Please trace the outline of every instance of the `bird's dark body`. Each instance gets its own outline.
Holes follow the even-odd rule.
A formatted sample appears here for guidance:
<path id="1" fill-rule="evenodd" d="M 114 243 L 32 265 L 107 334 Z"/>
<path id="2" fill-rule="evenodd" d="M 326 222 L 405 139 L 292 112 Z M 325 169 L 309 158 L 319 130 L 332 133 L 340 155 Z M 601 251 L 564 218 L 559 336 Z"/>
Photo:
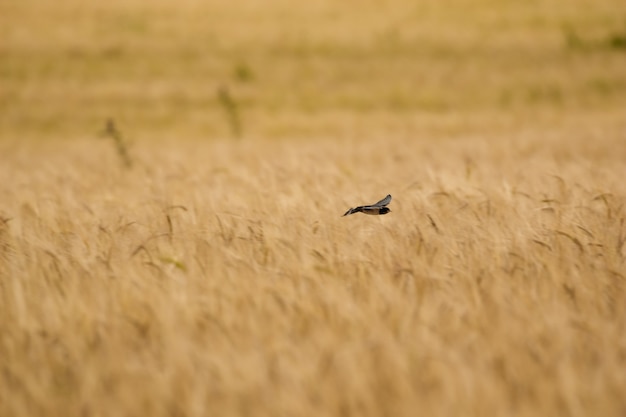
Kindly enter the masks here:
<path id="1" fill-rule="evenodd" d="M 343 216 L 344 216 L 360 212 L 365 214 L 372 215 L 383 215 L 389 213 L 391 210 L 385 206 L 387 206 L 391 200 L 391 195 L 387 195 L 385 198 L 376 203 L 372 205 L 360 206 L 353 208 L 349 209 Z"/>

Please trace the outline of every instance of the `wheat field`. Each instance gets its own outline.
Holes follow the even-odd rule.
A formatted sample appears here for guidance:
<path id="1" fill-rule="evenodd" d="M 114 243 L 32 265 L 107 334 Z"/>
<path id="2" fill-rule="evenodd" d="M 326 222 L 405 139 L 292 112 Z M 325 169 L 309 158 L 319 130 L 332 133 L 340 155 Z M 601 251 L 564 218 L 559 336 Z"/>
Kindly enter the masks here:
<path id="1" fill-rule="evenodd" d="M 296 5 L 283 0 L 218 2 L 115 0 L 95 4 L 75 0 L 0 2 L 0 342 L 0 416 L 226 416 L 626 416 L 626 100 L 626 5 L 618 0 L 519 2 L 480 0 L 358 2 L 321 0 Z M 391 193 L 390 214 L 341 216 L 348 208 L 373 202 Z"/>
<path id="2" fill-rule="evenodd" d="M 133 148 L 136 163 L 131 170 L 122 169 L 112 146 L 104 142 L 2 149 L 11 156 L 2 166 L 1 280 L 2 284 L 0 409 L 5 416 L 136 415 L 170 416 L 303 415 L 471 415 L 585 415 L 620 416 L 626 411 L 626 328 L 624 139 L 622 132 L 587 132 L 580 138 L 520 136 L 513 142 L 476 138 L 427 141 L 397 139 L 338 144 L 331 140 L 295 145 L 290 141 L 190 142 Z M 388 216 L 340 215 L 356 203 L 370 203 L 390 192 L 394 196 Z"/>

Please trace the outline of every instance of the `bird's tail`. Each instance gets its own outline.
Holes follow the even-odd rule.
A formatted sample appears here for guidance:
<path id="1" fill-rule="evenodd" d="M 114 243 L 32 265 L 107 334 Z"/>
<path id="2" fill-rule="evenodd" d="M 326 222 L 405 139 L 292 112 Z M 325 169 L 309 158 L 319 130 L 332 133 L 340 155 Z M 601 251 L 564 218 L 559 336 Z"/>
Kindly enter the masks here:
<path id="1" fill-rule="evenodd" d="M 358 207 L 354 208 L 350 208 L 343 216 L 345 216 L 359 212 L 363 211 L 362 210 L 362 207 Z"/>

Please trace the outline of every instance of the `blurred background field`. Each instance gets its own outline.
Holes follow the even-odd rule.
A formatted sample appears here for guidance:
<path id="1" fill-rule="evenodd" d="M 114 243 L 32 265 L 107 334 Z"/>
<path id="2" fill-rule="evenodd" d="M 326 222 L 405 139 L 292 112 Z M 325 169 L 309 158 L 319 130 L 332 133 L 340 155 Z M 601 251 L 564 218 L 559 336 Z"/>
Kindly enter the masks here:
<path id="1" fill-rule="evenodd" d="M 234 135 L 219 89 L 227 89 L 240 116 L 242 134 L 251 137 L 347 137 L 414 132 L 435 134 L 535 124 L 552 125 L 566 119 L 623 114 L 626 98 L 626 4 L 618 0 L 530 1 L 449 0 L 445 1 L 315 1 L 298 4 L 281 0 L 240 0 L 231 2 L 111 0 L 104 2 L 26 0 L 0 3 L 0 137 L 19 138 L 31 137 L 66 138 L 85 137 L 112 118 L 127 126 L 136 138 L 175 137 L 215 138 Z"/>
<path id="2" fill-rule="evenodd" d="M 0 0 L 0 416 L 396 416 L 625 416 L 626 407 L 626 2 L 616 0 L 494 1 L 490 0 L 408 1 L 156 1 Z M 390 215 L 340 217 L 350 207 L 375 201 L 391 193 Z"/>

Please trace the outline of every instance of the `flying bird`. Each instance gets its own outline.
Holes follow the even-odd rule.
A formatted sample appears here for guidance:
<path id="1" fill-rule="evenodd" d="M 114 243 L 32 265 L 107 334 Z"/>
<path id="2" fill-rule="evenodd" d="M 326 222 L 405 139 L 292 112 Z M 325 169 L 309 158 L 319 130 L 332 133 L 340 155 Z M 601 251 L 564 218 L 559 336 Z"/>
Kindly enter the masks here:
<path id="1" fill-rule="evenodd" d="M 392 210 L 386 207 L 391 201 L 392 197 L 391 195 L 387 195 L 386 197 L 376 203 L 371 205 L 360 206 L 353 208 L 351 208 L 342 216 L 346 216 L 354 213 L 361 212 L 365 214 L 374 215 L 383 215 L 388 213 Z"/>

